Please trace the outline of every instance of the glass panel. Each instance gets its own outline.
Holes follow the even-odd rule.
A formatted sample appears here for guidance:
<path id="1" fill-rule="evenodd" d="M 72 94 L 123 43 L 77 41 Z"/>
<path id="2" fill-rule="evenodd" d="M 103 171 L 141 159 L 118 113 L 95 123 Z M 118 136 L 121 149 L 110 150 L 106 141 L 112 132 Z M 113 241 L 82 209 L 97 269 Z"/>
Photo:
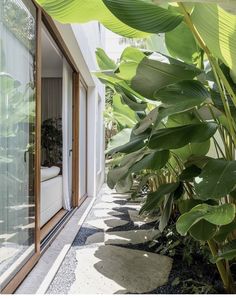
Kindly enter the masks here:
<path id="1" fill-rule="evenodd" d="M 35 69 L 36 25 L 35 21 L 36 9 L 30 0 L 1 0 L 0 3 L 0 288 L 2 288 L 35 251 L 35 209 L 34 186 L 34 150 L 35 116 Z"/>
<path id="2" fill-rule="evenodd" d="M 86 156 L 87 148 L 87 93 L 85 88 L 81 83 L 80 85 L 80 96 L 79 127 L 79 199 L 81 199 L 87 192 L 87 154 Z"/>

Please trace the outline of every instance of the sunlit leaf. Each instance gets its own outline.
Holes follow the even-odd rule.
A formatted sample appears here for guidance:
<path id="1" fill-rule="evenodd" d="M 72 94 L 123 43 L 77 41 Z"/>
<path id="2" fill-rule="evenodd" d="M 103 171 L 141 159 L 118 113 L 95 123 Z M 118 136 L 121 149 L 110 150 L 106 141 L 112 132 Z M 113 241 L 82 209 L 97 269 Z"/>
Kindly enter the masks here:
<path id="1" fill-rule="evenodd" d="M 208 198 L 218 199 L 228 194 L 235 188 L 236 184 L 236 161 L 228 161 L 221 159 L 211 159 L 206 165 L 203 169 L 202 173 L 197 177 L 195 179 L 195 189 L 198 196 L 203 199 L 210 199 Z"/>
<path id="2" fill-rule="evenodd" d="M 235 71 L 236 69 L 236 15 L 231 14 L 227 12 L 219 6 L 213 4 L 209 4 L 205 3 L 203 4 L 196 4 L 193 12 L 191 18 L 202 39 L 210 50 L 212 54 L 221 59 L 231 69 Z"/>
<path id="3" fill-rule="evenodd" d="M 149 1 L 141 0 L 103 0 L 103 1 L 110 11 L 121 21 L 129 26 L 138 30 L 150 33 L 154 33 L 167 32 L 172 30 L 182 22 L 183 17 L 180 13 L 163 8 L 153 4 Z"/>
<path id="4" fill-rule="evenodd" d="M 235 205 L 233 204 L 225 204 L 218 206 L 213 206 L 206 204 L 199 204 L 193 208 L 188 212 L 180 216 L 176 224 L 177 231 L 182 235 L 186 235 L 190 228 L 201 220 L 205 220 L 215 225 L 225 225 L 230 223 L 234 220 L 235 214 Z"/>

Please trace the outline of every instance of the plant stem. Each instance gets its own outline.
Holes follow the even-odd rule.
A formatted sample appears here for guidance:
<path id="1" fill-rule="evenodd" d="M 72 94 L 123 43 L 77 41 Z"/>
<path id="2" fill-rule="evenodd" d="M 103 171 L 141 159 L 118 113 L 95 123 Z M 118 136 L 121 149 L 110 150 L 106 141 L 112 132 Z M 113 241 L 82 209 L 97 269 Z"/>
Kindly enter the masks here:
<path id="1" fill-rule="evenodd" d="M 235 288 L 232 280 L 232 276 L 230 270 L 228 270 L 228 273 L 225 266 L 222 260 L 216 263 L 218 270 L 225 288 L 229 293 L 233 293 L 235 292 Z M 207 242 L 211 252 L 213 256 L 213 257 L 217 256 L 217 252 L 215 242 L 212 240 L 210 240 Z"/>

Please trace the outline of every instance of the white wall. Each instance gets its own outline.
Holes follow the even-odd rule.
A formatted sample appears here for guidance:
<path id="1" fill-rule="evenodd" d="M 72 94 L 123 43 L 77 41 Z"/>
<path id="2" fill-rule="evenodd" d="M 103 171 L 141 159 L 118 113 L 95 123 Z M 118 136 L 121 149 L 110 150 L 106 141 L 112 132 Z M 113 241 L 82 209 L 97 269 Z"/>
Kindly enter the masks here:
<path id="1" fill-rule="evenodd" d="M 54 22 L 66 44 L 80 72 L 88 87 L 88 132 L 87 130 L 88 138 L 88 148 L 87 159 L 88 163 L 87 167 L 88 173 L 87 172 L 88 195 L 90 197 L 95 197 L 104 181 L 104 176 L 105 162 L 104 155 L 98 155 L 96 154 L 103 153 L 105 148 L 104 141 L 103 118 L 102 114 L 105 106 L 105 87 L 90 73 L 99 69 L 96 62 L 95 51 L 97 47 L 104 47 L 105 39 L 104 28 L 97 22 L 92 22 L 81 25 L 67 25 Z M 98 113 L 99 111 L 98 105 L 100 98 L 102 102 L 101 101 L 100 117 Z M 99 133 L 101 143 L 97 143 L 97 136 Z M 100 146 L 100 150 L 96 148 Z"/>

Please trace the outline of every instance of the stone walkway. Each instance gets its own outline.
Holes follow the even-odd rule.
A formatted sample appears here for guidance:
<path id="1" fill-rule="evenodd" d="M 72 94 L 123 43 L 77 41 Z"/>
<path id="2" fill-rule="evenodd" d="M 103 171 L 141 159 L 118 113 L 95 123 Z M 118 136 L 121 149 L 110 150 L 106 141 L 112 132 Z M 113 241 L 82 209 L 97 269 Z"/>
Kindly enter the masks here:
<path id="1" fill-rule="evenodd" d="M 47 291 L 48 294 L 96 294 L 153 293 L 159 287 L 166 283 L 172 266 L 172 259 L 149 251 L 148 243 L 157 235 L 158 231 L 153 229 L 153 220 L 145 220 L 138 215 L 140 205 L 131 201 L 128 195 L 118 194 L 104 186 L 100 198 L 96 200 L 91 210 L 76 237 L 62 264 Z"/>

